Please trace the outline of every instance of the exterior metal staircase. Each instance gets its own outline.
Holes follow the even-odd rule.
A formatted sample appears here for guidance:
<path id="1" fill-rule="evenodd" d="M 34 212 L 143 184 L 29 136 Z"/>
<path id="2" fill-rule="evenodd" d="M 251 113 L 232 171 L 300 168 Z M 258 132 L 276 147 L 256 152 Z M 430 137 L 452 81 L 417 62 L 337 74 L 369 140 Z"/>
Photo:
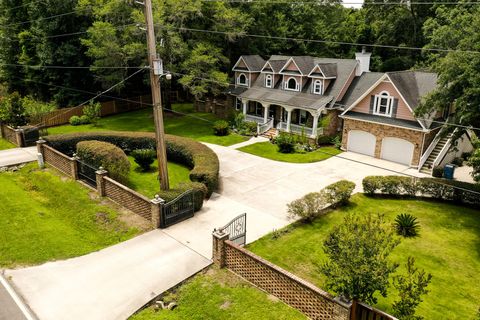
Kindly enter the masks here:
<path id="1" fill-rule="evenodd" d="M 450 133 L 439 140 L 423 165 L 419 171 L 426 174 L 432 174 L 433 169 L 435 162 L 441 153 L 446 144 L 448 143 L 452 135 L 451 133 Z"/>

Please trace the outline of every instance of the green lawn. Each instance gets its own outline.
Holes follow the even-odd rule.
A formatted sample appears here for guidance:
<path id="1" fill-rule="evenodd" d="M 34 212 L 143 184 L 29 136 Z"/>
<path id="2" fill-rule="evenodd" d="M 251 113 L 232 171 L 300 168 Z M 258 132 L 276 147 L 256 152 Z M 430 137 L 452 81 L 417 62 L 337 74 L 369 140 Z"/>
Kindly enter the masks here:
<path id="1" fill-rule="evenodd" d="M 404 272 L 403 266 L 410 255 L 415 257 L 417 265 L 433 275 L 432 281 L 428 288 L 430 292 L 419 307 L 418 313 L 428 319 L 473 319 L 480 305 L 480 211 L 444 203 L 415 200 L 375 199 L 360 195 L 354 195 L 349 206 L 316 219 L 311 225 L 292 225 L 289 231 L 275 240 L 270 234 L 248 246 L 253 252 L 311 282 L 322 288 L 325 279 L 317 270 L 316 264 L 326 260 L 322 248 L 322 244 L 327 234 L 333 226 L 341 222 L 346 213 L 364 214 L 370 212 L 385 214 L 386 218 L 392 222 L 398 213 L 406 212 L 417 216 L 421 225 L 420 236 L 416 238 L 404 239 L 391 255 L 391 260 L 403 264 L 399 271 Z M 377 307 L 387 312 L 391 312 L 391 304 L 396 298 L 392 288 L 389 297 L 379 299 Z"/>
<path id="2" fill-rule="evenodd" d="M 133 157 L 129 156 L 129 160 L 131 164 L 131 168 L 129 176 L 129 187 L 138 192 L 152 199 L 159 190 L 158 171 L 158 163 L 156 159 L 149 172 L 142 172 L 139 167 L 134 161 Z M 170 187 L 174 188 L 183 182 L 188 182 L 190 181 L 189 177 L 190 169 L 177 163 L 169 162 L 168 164 L 168 168 Z"/>
<path id="3" fill-rule="evenodd" d="M 176 111 L 189 114 L 189 116 L 184 116 L 173 113 L 166 112 L 164 116 L 165 132 L 169 134 L 187 137 L 200 141 L 226 146 L 232 145 L 248 139 L 236 134 L 232 134 L 222 137 L 214 135 L 212 127 L 214 121 L 219 120 L 214 114 L 208 113 L 200 113 L 194 112 L 192 104 L 175 104 L 172 108 Z M 101 118 L 96 126 L 90 125 L 84 125 L 76 126 L 66 125 L 57 127 L 49 128 L 48 133 L 52 135 L 75 132 L 96 131 L 103 130 L 126 131 L 152 132 L 155 130 L 154 125 L 152 109 L 149 108 L 136 111 Z"/>
<path id="4" fill-rule="evenodd" d="M 226 319 L 247 320 L 263 320 L 267 319 L 278 320 L 286 320 L 307 319 L 304 315 L 280 301 L 255 288 L 228 271 L 224 269 L 220 270 L 213 267 L 206 272 L 196 276 L 181 286 L 176 293 L 171 293 L 164 298 L 164 302 L 175 301 L 178 306 L 173 311 L 167 310 L 156 311 L 150 307 L 131 317 L 130 320 L 157 320 L 161 319 L 190 320 L 222 320 Z"/>
<path id="5" fill-rule="evenodd" d="M 239 148 L 238 150 L 258 156 L 273 160 L 285 162 L 298 163 L 309 163 L 321 161 L 330 158 L 333 154 L 334 156 L 342 152 L 334 147 L 322 147 L 314 151 L 305 153 L 294 153 L 290 154 L 280 153 L 277 146 L 269 142 L 260 142 Z"/>
<path id="6" fill-rule="evenodd" d="M 0 173 L 0 266 L 9 268 L 17 266 L 36 264 L 48 261 L 73 257 L 83 255 L 123 241 L 132 237 L 138 233 L 137 229 L 130 228 L 117 219 L 117 212 L 107 206 L 99 204 L 99 200 L 92 200 L 89 196 L 90 191 L 74 181 L 62 178 L 48 169 L 42 170 L 36 169 L 35 165 L 29 165 L 16 172 Z"/>
<path id="7" fill-rule="evenodd" d="M 0 138 L 0 150 L 4 150 L 13 148 L 17 147 L 15 145 L 2 138 Z"/>

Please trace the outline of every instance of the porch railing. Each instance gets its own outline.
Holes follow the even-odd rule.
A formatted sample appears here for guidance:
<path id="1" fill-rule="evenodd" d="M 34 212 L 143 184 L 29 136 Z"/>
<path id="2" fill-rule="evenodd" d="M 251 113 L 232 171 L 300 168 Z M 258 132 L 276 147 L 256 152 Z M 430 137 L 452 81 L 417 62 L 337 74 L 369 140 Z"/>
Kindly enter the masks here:
<path id="1" fill-rule="evenodd" d="M 273 128 L 274 123 L 274 119 L 272 118 L 265 123 L 261 124 L 257 124 L 257 132 L 259 135 L 265 133 L 263 132 L 267 132 L 269 129 Z"/>
<path id="2" fill-rule="evenodd" d="M 264 118 L 262 117 L 257 116 L 248 114 L 245 115 L 245 120 L 248 121 L 255 122 L 261 124 L 265 123 L 264 122 Z"/>
<path id="3" fill-rule="evenodd" d="M 301 134 L 303 129 L 305 134 L 305 135 L 310 136 L 313 134 L 313 129 L 308 127 L 303 126 L 294 124 L 290 124 L 290 132 Z M 279 122 L 277 126 L 277 129 L 284 131 L 288 130 L 287 129 L 287 123 L 285 122 Z M 318 128 L 317 130 L 317 134 L 322 134 L 323 132 L 323 128 Z"/>

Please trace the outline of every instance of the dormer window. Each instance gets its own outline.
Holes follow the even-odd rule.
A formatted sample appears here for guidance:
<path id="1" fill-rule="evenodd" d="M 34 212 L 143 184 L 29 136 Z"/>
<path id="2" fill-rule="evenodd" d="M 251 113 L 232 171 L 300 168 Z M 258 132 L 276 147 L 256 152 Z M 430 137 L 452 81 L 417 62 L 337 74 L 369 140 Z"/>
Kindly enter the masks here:
<path id="1" fill-rule="evenodd" d="M 299 84 L 295 78 L 292 77 L 288 79 L 286 83 L 285 81 L 285 89 L 288 90 L 295 91 L 299 91 Z"/>
<path id="2" fill-rule="evenodd" d="M 240 73 L 238 77 L 237 78 L 237 84 L 240 85 L 247 86 L 248 84 L 246 75 L 244 73 Z"/>
<path id="3" fill-rule="evenodd" d="M 321 80 L 315 80 L 314 82 L 313 89 L 313 93 L 315 94 L 319 94 L 319 95 L 323 94 L 323 84 Z"/>
<path id="4" fill-rule="evenodd" d="M 265 81 L 265 86 L 268 88 L 272 88 L 273 86 L 273 76 L 269 74 L 267 76 L 266 74 Z"/>
<path id="5" fill-rule="evenodd" d="M 390 95 L 387 91 L 382 91 L 379 95 L 375 95 L 374 98 L 374 103 L 373 114 L 383 116 L 390 117 L 392 116 L 394 97 Z"/>

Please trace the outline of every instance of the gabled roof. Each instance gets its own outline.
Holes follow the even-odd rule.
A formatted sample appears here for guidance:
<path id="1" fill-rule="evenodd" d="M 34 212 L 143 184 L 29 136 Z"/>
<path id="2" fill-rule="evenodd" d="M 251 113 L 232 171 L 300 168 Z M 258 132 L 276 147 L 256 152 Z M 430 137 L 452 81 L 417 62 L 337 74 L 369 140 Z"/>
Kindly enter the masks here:
<path id="1" fill-rule="evenodd" d="M 286 64 L 287 60 L 273 60 L 271 59 L 267 61 L 262 69 L 262 72 L 268 72 L 279 73 L 280 71 L 283 67 Z"/>
<path id="2" fill-rule="evenodd" d="M 236 70 L 240 61 L 243 61 L 247 67 L 249 72 L 260 72 L 263 67 L 265 64 L 265 60 L 261 57 L 258 55 L 242 55 L 232 69 Z"/>
<path id="3" fill-rule="evenodd" d="M 290 63 L 294 63 L 295 64 L 302 75 L 307 75 L 311 72 L 315 65 L 314 60 L 314 58 L 309 56 L 293 56 L 288 59 L 288 60 L 284 65 L 281 71 L 282 72 L 289 72 L 284 70 Z"/>
<path id="4" fill-rule="evenodd" d="M 309 76 L 316 75 L 316 73 L 320 73 L 323 78 L 335 78 L 337 75 L 337 64 L 335 63 L 318 63 L 312 70 L 309 75 Z"/>
<path id="5" fill-rule="evenodd" d="M 348 89 L 343 98 L 339 103 L 347 108 L 351 106 L 355 102 L 363 95 L 376 83 L 383 77 L 384 77 L 384 73 L 376 72 L 369 72 L 365 73 L 362 73 L 362 75 L 354 79 Z"/>
<path id="6" fill-rule="evenodd" d="M 436 73 L 413 71 L 402 71 L 400 72 L 387 72 L 387 74 L 396 88 L 405 99 L 410 108 L 414 111 L 419 106 L 421 99 L 434 90 L 437 86 L 437 79 L 438 77 Z"/>

